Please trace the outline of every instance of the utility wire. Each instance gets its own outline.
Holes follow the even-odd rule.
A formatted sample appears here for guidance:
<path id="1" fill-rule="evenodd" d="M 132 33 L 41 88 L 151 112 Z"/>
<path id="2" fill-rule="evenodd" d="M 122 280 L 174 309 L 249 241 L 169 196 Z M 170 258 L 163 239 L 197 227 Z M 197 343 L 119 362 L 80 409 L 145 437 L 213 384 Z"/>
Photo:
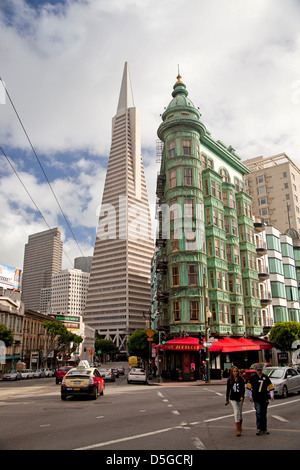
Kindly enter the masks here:
<path id="1" fill-rule="evenodd" d="M 2 153 L 6 159 L 12 169 L 22 185 L 28 195 L 33 203 L 37 210 L 49 229 L 51 230 L 51 228 L 43 215 L 37 205 L 21 179 L 12 163 L 11 162 L 7 155 L 1 146 L 0 145 L 0 149 Z M 63 250 L 64 253 L 67 258 L 72 266 L 73 266 L 73 263 L 72 262 L 65 251 Z"/>
<path id="2" fill-rule="evenodd" d="M 2 83 L 9 100 L 14 111 L 25 134 L 33 152 L 45 177 L 46 180 L 54 197 L 65 220 L 68 227 L 73 237 L 73 238 L 77 245 L 83 257 L 86 258 L 82 252 L 82 251 L 77 240 L 69 223 L 64 213 L 55 193 L 47 176 L 45 172 L 38 156 L 35 150 L 27 132 L 17 111 L 12 100 L 8 91 L 1 77 L 0 78 L 0 79 Z"/>

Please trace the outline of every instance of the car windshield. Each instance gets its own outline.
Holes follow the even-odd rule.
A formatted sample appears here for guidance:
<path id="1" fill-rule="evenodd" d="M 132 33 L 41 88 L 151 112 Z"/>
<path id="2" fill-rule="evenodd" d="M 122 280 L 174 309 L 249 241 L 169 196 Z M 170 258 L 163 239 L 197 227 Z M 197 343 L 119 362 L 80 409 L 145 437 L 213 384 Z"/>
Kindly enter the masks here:
<path id="1" fill-rule="evenodd" d="M 283 378 L 285 370 L 283 369 L 268 369 L 270 370 L 266 370 L 267 375 L 271 378 L 279 378 L 279 379 Z"/>
<path id="2" fill-rule="evenodd" d="M 75 370 L 70 370 L 67 375 L 69 376 L 72 375 L 90 375 L 90 369 L 73 369 Z"/>

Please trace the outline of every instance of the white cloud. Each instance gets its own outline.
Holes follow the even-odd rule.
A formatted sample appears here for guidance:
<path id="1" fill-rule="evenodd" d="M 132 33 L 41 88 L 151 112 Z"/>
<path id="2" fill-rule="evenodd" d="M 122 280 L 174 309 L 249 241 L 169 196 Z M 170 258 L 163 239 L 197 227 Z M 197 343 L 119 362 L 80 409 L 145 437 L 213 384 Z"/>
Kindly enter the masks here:
<path id="1" fill-rule="evenodd" d="M 155 152 L 156 133 L 161 120 L 160 115 L 171 99 L 172 87 L 176 80 L 178 63 L 191 100 L 202 112 L 202 119 L 214 138 L 234 147 L 243 159 L 259 155 L 273 155 L 284 151 L 299 165 L 300 64 L 299 2 L 274 0 L 190 0 L 184 4 L 181 0 L 88 0 L 70 1 L 52 6 L 40 1 L 38 11 L 32 8 L 23 0 L 3 0 L 0 7 L 0 48 L 1 77 L 4 81 L 37 153 L 43 155 L 43 161 L 68 219 L 74 227 L 93 227 L 100 202 L 105 176 L 105 168 L 111 141 L 111 120 L 116 111 L 124 62 L 129 62 L 136 106 L 140 109 L 143 153 L 150 204 L 154 207 L 157 169 Z M 0 189 L 3 229 L 13 237 L 0 244 L 0 262 L 20 265 L 23 261 L 17 253 L 23 252 L 28 233 L 46 229 L 29 210 L 30 202 L 21 189 L 13 191 L 18 185 L 7 172 L 2 172 Z M 25 135 L 8 100 L 0 106 L 0 142 L 5 149 L 13 146 L 21 151 L 13 157 L 27 185 L 51 223 L 56 224 L 60 220 L 59 211 L 42 176 L 37 171 L 37 165 Z M 72 252 L 73 241 L 66 231 L 65 242 Z M 10 16 L 4 16 L 4 11 L 10 11 Z M 64 160 L 65 151 L 69 157 Z"/>

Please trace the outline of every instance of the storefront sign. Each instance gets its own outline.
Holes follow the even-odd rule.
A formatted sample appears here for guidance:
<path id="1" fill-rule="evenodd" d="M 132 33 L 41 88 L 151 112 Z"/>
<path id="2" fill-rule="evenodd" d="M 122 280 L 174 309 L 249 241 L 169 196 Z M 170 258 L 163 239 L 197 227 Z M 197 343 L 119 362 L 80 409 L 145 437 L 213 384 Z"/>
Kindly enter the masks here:
<path id="1" fill-rule="evenodd" d="M 164 350 L 183 351 L 197 351 L 202 348 L 201 347 L 200 345 L 195 345 L 181 344 L 183 345 L 175 344 L 168 344 L 166 343 L 163 348 Z"/>

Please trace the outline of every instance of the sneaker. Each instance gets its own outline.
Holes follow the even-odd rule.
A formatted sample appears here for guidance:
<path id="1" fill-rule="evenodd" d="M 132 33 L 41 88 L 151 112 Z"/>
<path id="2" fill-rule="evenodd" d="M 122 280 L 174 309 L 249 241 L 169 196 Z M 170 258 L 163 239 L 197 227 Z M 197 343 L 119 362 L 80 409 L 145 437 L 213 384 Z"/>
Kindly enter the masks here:
<path id="1" fill-rule="evenodd" d="M 269 435 L 270 434 L 268 430 L 266 430 L 262 432 L 264 433 L 262 434 L 266 434 Z"/>
<path id="2" fill-rule="evenodd" d="M 258 429 L 256 433 L 256 435 L 262 435 L 263 433 L 264 432 Z"/>

